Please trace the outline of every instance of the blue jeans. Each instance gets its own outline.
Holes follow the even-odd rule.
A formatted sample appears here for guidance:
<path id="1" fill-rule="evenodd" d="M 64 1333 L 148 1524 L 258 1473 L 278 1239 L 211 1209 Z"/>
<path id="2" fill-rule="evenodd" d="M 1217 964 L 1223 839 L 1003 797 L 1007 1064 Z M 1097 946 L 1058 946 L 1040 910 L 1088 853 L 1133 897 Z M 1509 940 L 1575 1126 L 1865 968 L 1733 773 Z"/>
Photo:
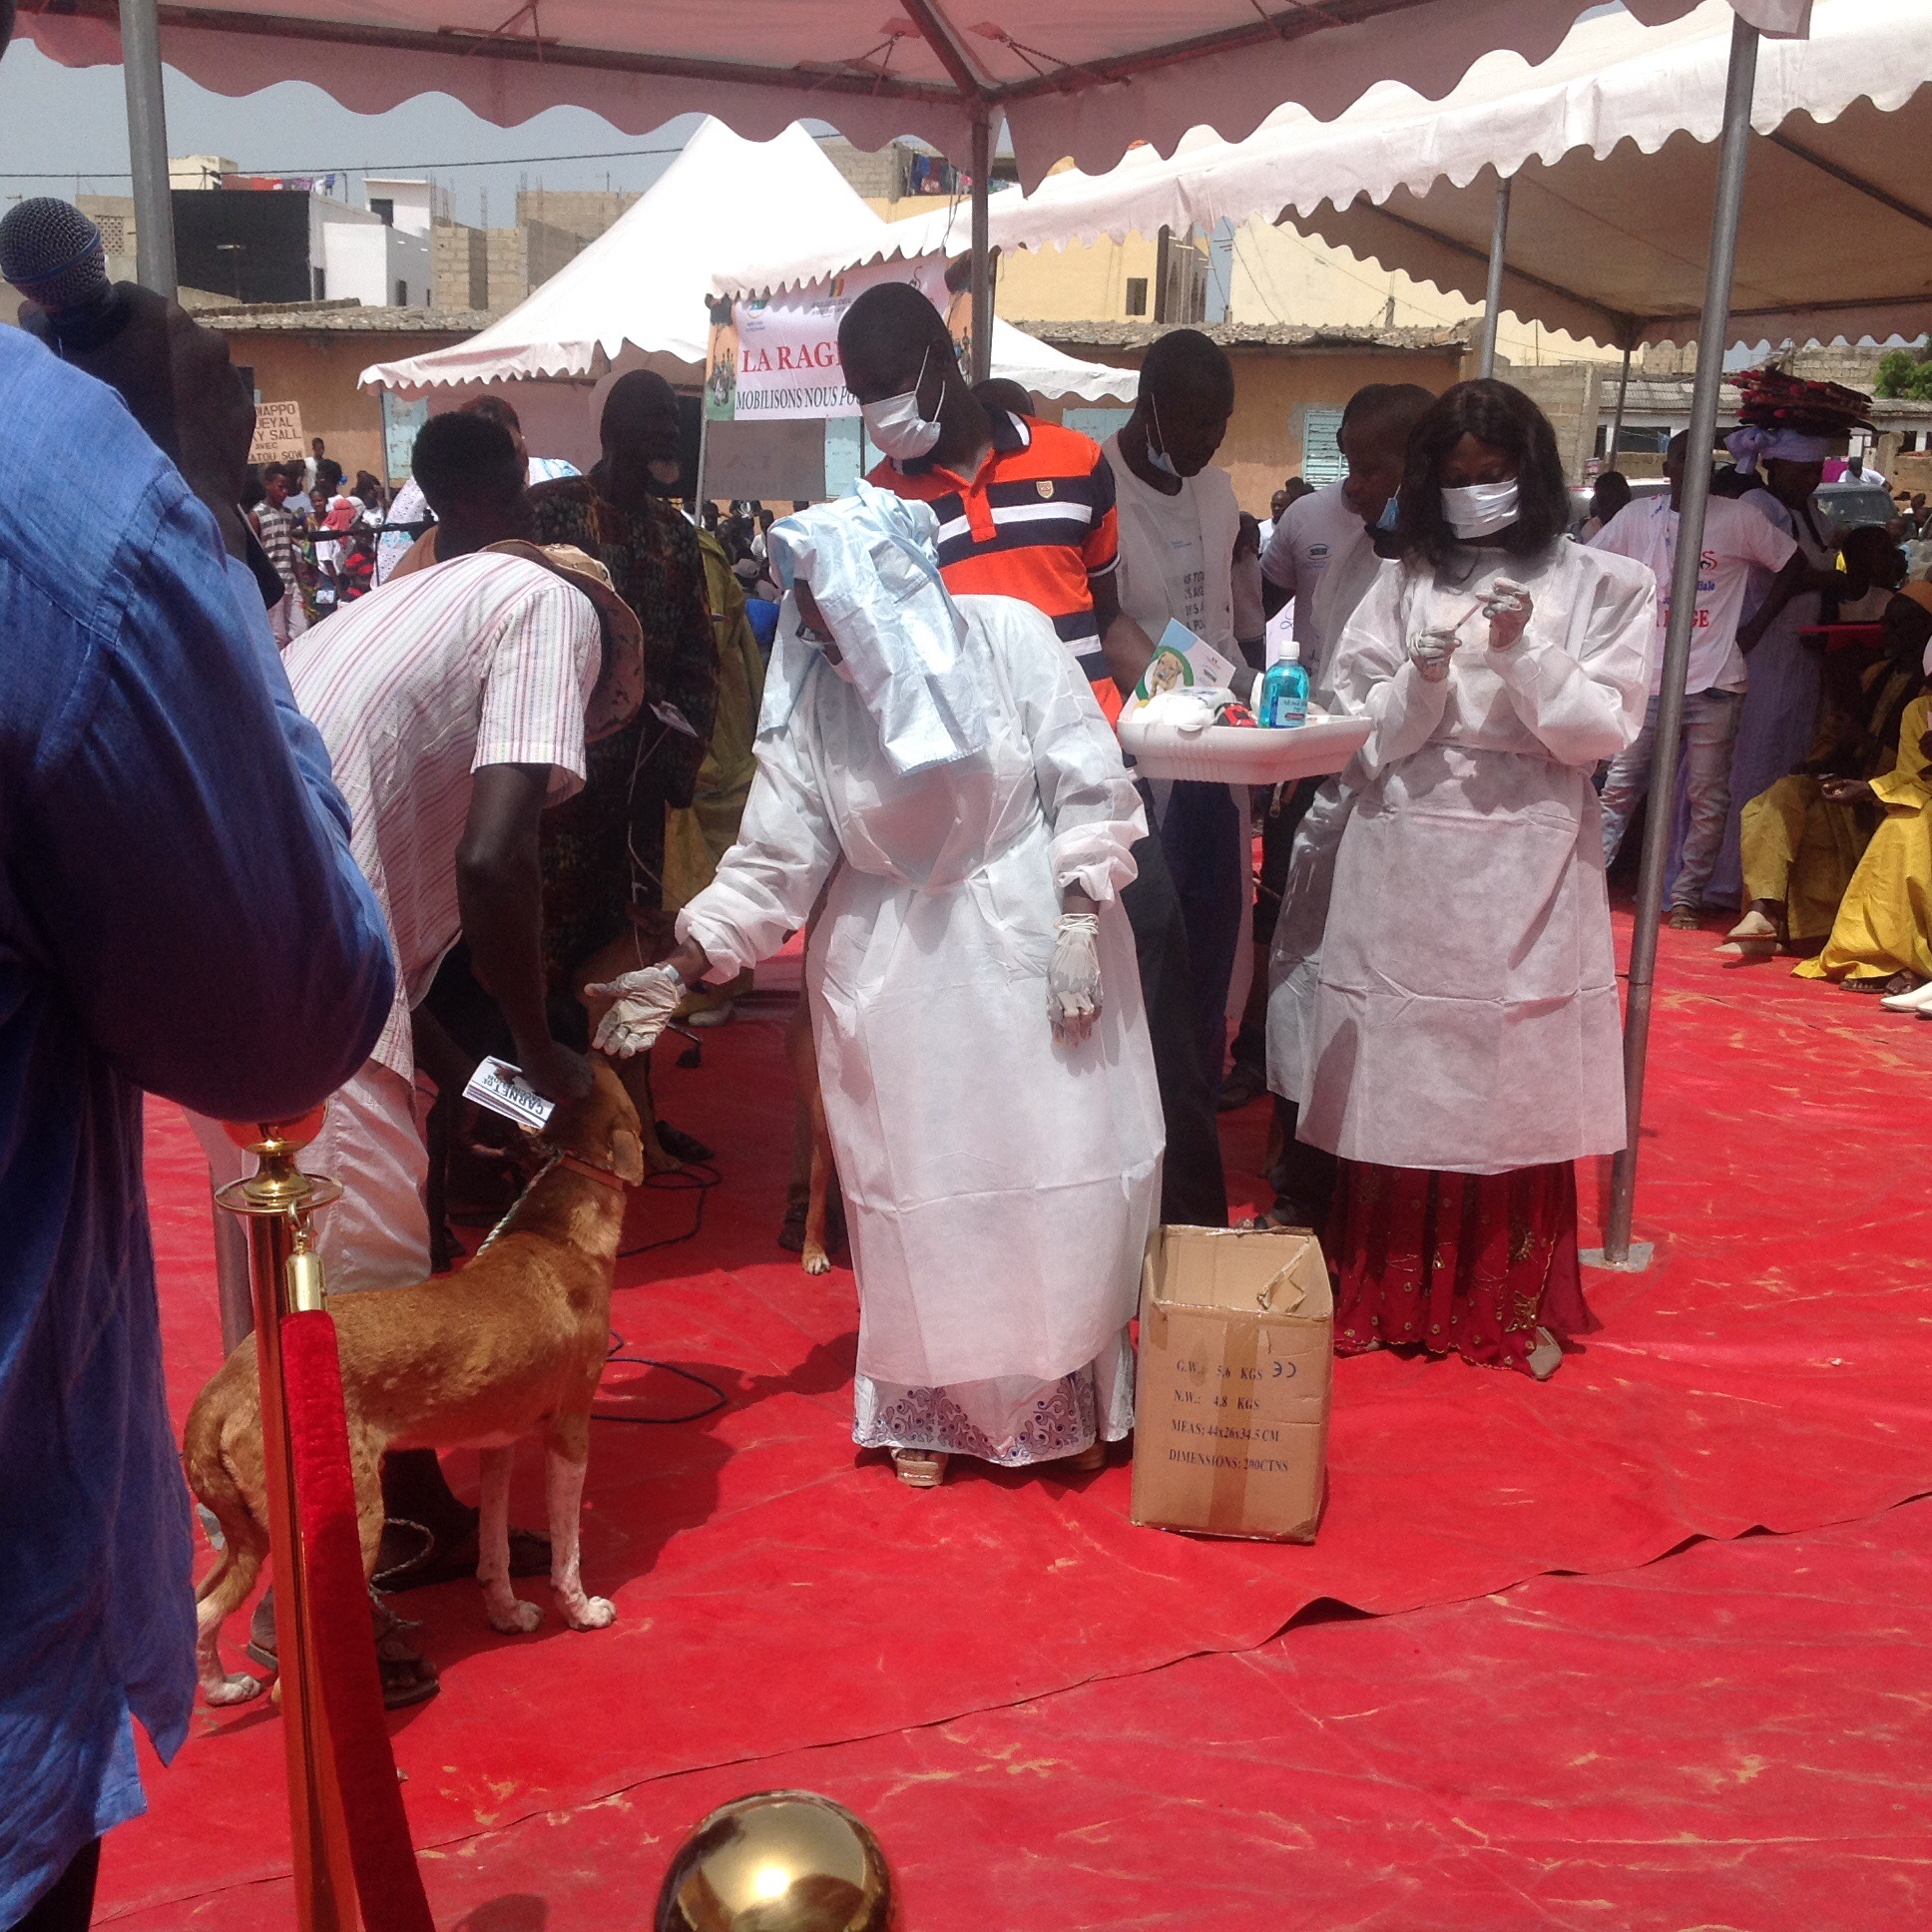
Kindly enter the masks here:
<path id="1" fill-rule="evenodd" d="M 1744 695 L 1707 689 L 1686 696 L 1681 753 L 1689 801 L 1689 824 L 1672 895 L 1673 906 L 1698 910 L 1723 839 L 1729 802 L 1730 762 Z M 1650 786 L 1661 699 L 1652 697 L 1640 737 L 1611 761 L 1601 795 L 1605 864 L 1614 860 L 1634 810 Z M 1654 808 L 1670 811 L 1672 801 L 1667 797 Z"/>

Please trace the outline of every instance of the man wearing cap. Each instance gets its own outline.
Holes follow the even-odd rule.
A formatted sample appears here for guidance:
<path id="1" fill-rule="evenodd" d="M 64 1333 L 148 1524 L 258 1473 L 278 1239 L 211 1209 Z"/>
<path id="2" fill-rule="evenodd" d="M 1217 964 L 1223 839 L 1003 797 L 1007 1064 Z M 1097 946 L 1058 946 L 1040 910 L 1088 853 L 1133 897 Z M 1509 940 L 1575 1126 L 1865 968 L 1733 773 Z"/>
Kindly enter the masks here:
<path id="1" fill-rule="evenodd" d="M 637 710 L 643 687 L 642 634 L 599 566 L 579 552 L 513 540 L 468 550 L 470 540 L 517 526 L 525 470 L 507 429 L 482 417 L 448 413 L 426 424 L 415 445 L 414 470 L 439 514 L 440 563 L 394 580 L 298 639 L 284 659 L 297 703 L 320 730 L 351 813 L 351 849 L 382 906 L 399 975 L 388 1019 L 371 1056 L 333 1098 L 309 1165 L 346 1183 L 344 1199 L 317 1222 L 317 1242 L 333 1292 L 411 1284 L 430 1274 L 426 1149 L 417 1109 L 411 1013 L 460 936 L 504 1017 L 525 1080 L 553 1101 L 588 1093 L 593 1077 L 586 1059 L 554 1038 L 546 1012 L 538 822 L 546 805 L 574 794 L 584 781 L 587 742 L 620 728 Z M 431 1450 L 389 1455 L 383 1487 L 391 1528 L 380 1565 L 387 1587 L 474 1563 L 474 1515 L 450 1494 Z M 399 1704 L 434 1689 L 427 1667 L 392 1644 L 384 1654 L 384 1695 Z M 226 1153 L 218 1133 L 202 1135 L 214 1164 Z M 518 1567 L 534 1569 L 542 1552 L 524 1546 Z M 405 1547 L 398 1523 L 416 1526 Z"/>

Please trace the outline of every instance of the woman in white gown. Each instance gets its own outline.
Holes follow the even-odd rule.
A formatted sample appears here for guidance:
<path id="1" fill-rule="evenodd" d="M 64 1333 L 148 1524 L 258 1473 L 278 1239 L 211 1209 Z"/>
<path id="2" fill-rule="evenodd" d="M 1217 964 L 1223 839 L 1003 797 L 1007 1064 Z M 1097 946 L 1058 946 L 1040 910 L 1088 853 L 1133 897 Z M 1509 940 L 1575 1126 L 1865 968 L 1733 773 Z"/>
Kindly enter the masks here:
<path id="1" fill-rule="evenodd" d="M 650 1043 L 689 982 L 728 978 L 777 950 L 832 881 L 807 951 L 806 982 L 824 1110 L 846 1208 L 860 1300 L 855 1440 L 890 1450 L 905 1481 L 931 1487 L 956 1452 L 1007 1466 L 1073 1457 L 1091 1468 L 1132 1429 L 1132 1321 L 1144 1249 L 1158 1208 L 1163 1128 L 1133 943 L 1118 897 L 1146 822 L 1111 730 L 1048 620 L 1011 598 L 949 596 L 937 575 L 931 509 L 860 484 L 858 495 L 777 522 L 767 548 L 787 588 L 760 721 L 756 769 L 737 842 L 678 920 L 679 950 L 662 966 L 625 976 L 598 1044 L 633 1050 Z"/>
<path id="2" fill-rule="evenodd" d="M 1330 1225 L 1339 1351 L 1407 1344 L 1547 1376 L 1561 1361 L 1560 1335 L 1593 1326 L 1580 1289 L 1574 1161 L 1621 1149 L 1625 1130 L 1619 1001 L 1592 769 L 1636 738 L 1646 712 L 1656 593 L 1647 567 L 1565 542 L 1567 493 L 1551 426 L 1528 397 L 1499 381 L 1453 387 L 1413 430 L 1398 508 L 1401 564 L 1380 574 L 1344 630 L 1328 680 L 1341 709 L 1374 721 L 1354 771 L 1361 783 L 1340 839 L 1307 1052 L 1300 1137 L 1338 1156 L 1342 1173 Z"/>

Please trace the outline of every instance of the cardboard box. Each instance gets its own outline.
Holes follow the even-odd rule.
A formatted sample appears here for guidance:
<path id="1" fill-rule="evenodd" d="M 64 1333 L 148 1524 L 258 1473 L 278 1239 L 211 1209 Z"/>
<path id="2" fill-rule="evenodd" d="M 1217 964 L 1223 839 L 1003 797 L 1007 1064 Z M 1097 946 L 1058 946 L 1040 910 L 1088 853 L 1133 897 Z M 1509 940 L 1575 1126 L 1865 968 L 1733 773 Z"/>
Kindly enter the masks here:
<path id="1" fill-rule="evenodd" d="M 1332 1362 L 1333 1300 L 1320 1244 L 1309 1230 L 1170 1226 L 1159 1229 L 1146 1260 L 1141 1313 L 1132 1509 L 1134 1523 L 1217 1536 L 1312 1542 L 1321 1513 Z"/>

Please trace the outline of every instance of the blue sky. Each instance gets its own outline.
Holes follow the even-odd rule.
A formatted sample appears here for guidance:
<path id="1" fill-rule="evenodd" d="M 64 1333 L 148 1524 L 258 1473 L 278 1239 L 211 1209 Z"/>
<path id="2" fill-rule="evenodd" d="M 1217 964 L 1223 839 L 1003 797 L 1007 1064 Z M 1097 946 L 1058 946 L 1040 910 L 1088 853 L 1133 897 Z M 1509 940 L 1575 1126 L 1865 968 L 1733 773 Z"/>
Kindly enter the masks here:
<path id="1" fill-rule="evenodd" d="M 480 222 L 486 193 L 490 225 L 511 224 L 517 188 L 644 190 L 663 172 L 697 118 L 685 117 L 654 133 L 629 138 L 586 110 L 556 108 L 512 129 L 497 128 L 444 95 L 421 97 L 380 116 L 349 113 L 317 88 L 292 81 L 241 99 L 217 95 L 169 69 L 165 80 L 171 153 L 226 154 L 248 172 L 306 173 L 348 168 L 432 176 L 453 190 L 457 220 Z M 21 196 L 128 193 L 128 148 L 121 68 L 65 69 L 18 39 L 0 63 L 0 209 Z M 551 156 L 610 155 L 608 159 L 557 161 Z"/>

